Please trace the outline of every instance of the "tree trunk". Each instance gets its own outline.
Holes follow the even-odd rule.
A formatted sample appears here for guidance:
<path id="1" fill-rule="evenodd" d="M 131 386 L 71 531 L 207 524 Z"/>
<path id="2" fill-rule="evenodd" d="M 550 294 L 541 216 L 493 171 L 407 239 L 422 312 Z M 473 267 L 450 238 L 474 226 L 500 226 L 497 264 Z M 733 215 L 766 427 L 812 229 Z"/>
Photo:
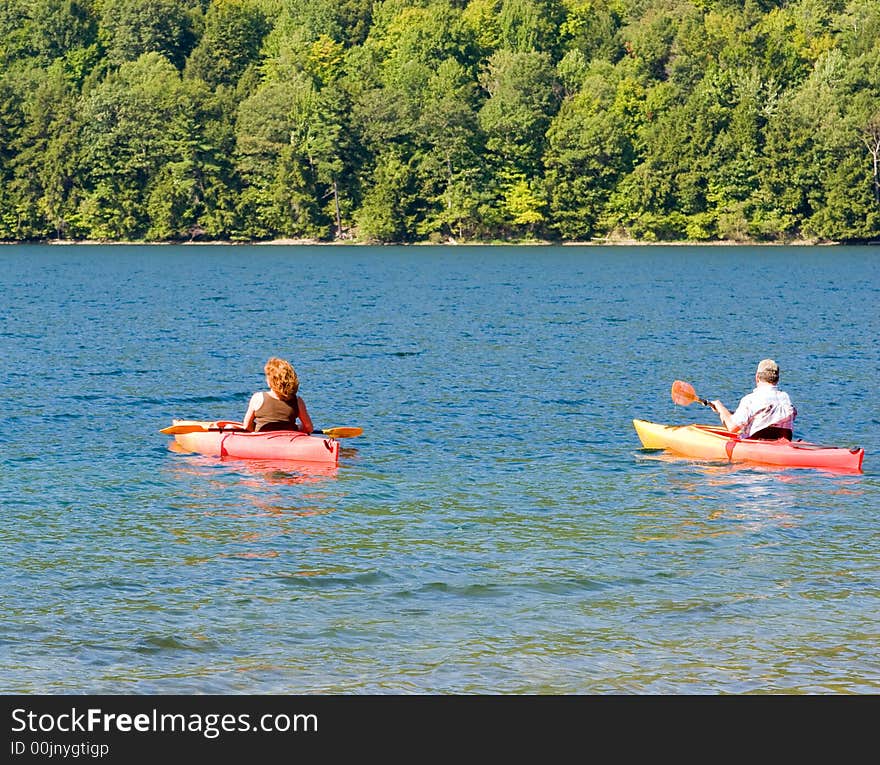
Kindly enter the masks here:
<path id="1" fill-rule="evenodd" d="M 333 180 L 333 190 L 336 218 L 336 238 L 341 239 L 343 235 L 341 221 L 341 215 L 339 202 L 337 182 L 335 178 Z"/>
<path id="2" fill-rule="evenodd" d="M 863 134 L 863 140 L 873 160 L 873 182 L 875 201 L 880 205 L 880 112 L 869 121 Z"/>

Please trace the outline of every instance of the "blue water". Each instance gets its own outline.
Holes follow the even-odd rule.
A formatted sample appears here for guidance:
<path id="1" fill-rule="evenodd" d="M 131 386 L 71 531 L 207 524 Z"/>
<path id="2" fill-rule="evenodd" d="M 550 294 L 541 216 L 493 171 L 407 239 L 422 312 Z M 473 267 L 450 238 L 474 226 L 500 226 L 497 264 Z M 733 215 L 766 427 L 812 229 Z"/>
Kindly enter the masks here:
<path id="1" fill-rule="evenodd" d="M 0 247 L 0 401 L 5 425 L 0 434 L 0 693 L 875 693 L 880 691 L 880 519 L 880 349 L 880 249 L 820 247 L 478 247 L 82 246 Z M 796 435 L 811 441 L 867 448 L 863 475 L 698 464 L 641 449 L 630 421 L 636 417 L 668 423 L 718 422 L 709 409 L 674 406 L 668 392 L 674 379 L 691 381 L 700 395 L 733 404 L 751 388 L 756 362 L 767 355 L 781 363 L 784 387 L 799 409 Z M 175 454 L 158 430 L 173 418 L 240 419 L 270 354 L 292 359 L 316 428 L 358 424 L 365 435 L 347 441 L 335 475 Z"/>

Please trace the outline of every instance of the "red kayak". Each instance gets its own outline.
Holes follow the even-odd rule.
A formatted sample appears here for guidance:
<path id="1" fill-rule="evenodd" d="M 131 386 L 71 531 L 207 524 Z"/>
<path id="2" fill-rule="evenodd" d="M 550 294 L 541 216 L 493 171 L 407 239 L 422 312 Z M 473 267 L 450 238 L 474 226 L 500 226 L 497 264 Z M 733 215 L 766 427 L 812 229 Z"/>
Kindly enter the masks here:
<path id="1" fill-rule="evenodd" d="M 275 431 L 262 433 L 233 431 L 215 430 L 174 434 L 175 441 L 184 450 L 210 456 L 245 459 L 272 460 L 337 464 L 339 455 L 339 442 L 331 437 L 311 435 L 296 431 Z"/>
<path id="2" fill-rule="evenodd" d="M 735 462 L 747 462 L 785 467 L 813 468 L 854 472 L 861 472 L 864 455 L 864 449 L 820 445 L 802 441 L 744 439 L 722 428 L 699 424 L 675 426 L 664 425 L 636 419 L 633 423 L 643 447 L 650 449 L 664 449 L 687 457 L 705 460 Z"/>

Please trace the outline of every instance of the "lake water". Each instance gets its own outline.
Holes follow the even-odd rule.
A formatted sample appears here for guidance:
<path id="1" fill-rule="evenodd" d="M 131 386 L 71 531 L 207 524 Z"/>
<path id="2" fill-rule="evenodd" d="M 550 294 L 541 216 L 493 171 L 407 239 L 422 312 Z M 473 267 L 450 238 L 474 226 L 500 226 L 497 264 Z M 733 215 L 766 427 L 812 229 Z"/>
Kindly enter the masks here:
<path id="1" fill-rule="evenodd" d="M 880 519 L 880 349 L 880 247 L 484 247 L 86 246 L 0 247 L 0 396 L 5 426 L 0 434 L 1 693 L 633 694 L 876 693 L 880 690 Z M 867 448 L 863 475 L 701 464 L 642 450 L 630 420 L 717 423 L 709 409 L 673 405 L 669 385 L 679 378 L 732 407 L 752 386 L 756 362 L 774 357 L 799 412 L 796 435 L 809 441 Z M 361 425 L 364 435 L 346 441 L 337 472 L 270 468 L 174 453 L 158 430 L 175 418 L 241 420 L 250 394 L 263 386 L 262 364 L 272 354 L 293 360 L 315 427 Z"/>

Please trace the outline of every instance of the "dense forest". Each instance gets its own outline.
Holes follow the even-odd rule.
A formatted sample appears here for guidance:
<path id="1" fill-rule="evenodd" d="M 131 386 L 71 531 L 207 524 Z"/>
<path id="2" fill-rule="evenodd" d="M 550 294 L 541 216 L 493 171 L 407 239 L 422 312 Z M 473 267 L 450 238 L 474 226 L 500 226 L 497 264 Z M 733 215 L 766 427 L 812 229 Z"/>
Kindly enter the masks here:
<path id="1" fill-rule="evenodd" d="M 251 241 L 292 238 L 386 242 L 446 241 L 601 240 L 867 241 L 880 238 L 880 2 L 876 0 L 0 0 L 0 240 Z"/>

